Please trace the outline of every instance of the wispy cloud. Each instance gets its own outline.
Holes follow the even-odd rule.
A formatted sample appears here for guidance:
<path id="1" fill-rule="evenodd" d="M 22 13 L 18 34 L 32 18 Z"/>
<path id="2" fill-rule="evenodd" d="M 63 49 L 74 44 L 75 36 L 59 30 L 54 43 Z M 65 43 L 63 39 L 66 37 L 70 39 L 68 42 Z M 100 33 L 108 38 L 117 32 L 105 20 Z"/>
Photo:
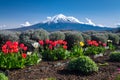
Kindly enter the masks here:
<path id="1" fill-rule="evenodd" d="M 0 29 L 5 29 L 7 27 L 4 23 L 4 25 L 0 25 Z"/>
<path id="2" fill-rule="evenodd" d="M 115 23 L 114 26 L 114 28 L 120 27 L 120 23 Z"/>
<path id="3" fill-rule="evenodd" d="M 31 25 L 32 24 L 28 21 L 27 21 L 23 24 L 20 25 L 26 27 Z"/>

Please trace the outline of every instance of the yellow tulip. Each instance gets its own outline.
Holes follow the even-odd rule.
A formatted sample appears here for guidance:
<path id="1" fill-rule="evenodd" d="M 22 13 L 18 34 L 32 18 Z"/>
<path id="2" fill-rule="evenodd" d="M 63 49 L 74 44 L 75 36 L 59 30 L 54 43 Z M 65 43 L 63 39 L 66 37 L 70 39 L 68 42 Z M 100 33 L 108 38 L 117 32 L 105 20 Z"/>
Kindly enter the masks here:
<path id="1" fill-rule="evenodd" d="M 84 43 L 82 42 L 80 42 L 80 46 L 83 47 L 84 45 Z"/>

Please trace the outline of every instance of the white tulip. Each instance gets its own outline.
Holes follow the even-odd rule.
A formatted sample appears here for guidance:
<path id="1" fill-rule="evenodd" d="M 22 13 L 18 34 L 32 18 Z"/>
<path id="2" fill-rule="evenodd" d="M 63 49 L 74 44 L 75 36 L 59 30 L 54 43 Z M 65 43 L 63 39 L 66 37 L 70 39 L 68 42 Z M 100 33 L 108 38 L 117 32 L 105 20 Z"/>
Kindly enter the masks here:
<path id="1" fill-rule="evenodd" d="M 35 48 L 38 48 L 39 47 L 39 43 L 37 42 L 36 42 L 31 45 Z"/>
<path id="2" fill-rule="evenodd" d="M 31 55 L 33 53 L 31 52 L 27 52 L 27 55 Z"/>

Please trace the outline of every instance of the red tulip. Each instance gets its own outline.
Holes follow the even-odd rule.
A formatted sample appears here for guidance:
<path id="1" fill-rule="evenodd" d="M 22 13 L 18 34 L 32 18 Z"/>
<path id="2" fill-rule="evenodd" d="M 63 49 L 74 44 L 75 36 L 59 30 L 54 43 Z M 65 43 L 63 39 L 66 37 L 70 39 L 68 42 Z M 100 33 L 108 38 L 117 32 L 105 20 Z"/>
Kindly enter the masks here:
<path id="1" fill-rule="evenodd" d="M 65 49 L 67 49 L 67 46 L 65 45 L 62 47 Z"/>
<path id="2" fill-rule="evenodd" d="M 51 40 L 47 39 L 45 41 L 46 44 L 49 44 L 49 41 Z"/>
<path id="3" fill-rule="evenodd" d="M 40 39 L 39 44 L 43 46 L 44 44 L 43 40 L 41 40 Z"/>
<path id="4" fill-rule="evenodd" d="M 18 46 L 19 43 L 17 42 L 13 42 L 14 47 L 15 46 Z"/>
<path id="5" fill-rule="evenodd" d="M 105 47 L 106 47 L 106 43 L 101 44 Z"/>
<path id="6" fill-rule="evenodd" d="M 97 43 L 102 44 L 102 42 L 100 41 Z"/>
<path id="7" fill-rule="evenodd" d="M 6 54 L 8 53 L 8 49 L 3 49 L 5 50 L 1 50 Z"/>
<path id="8" fill-rule="evenodd" d="M 20 54 L 22 55 L 22 58 L 26 58 L 27 56 L 27 54 L 25 53 Z"/>
<path id="9" fill-rule="evenodd" d="M 58 40 L 58 44 L 62 44 L 63 42 L 63 40 Z"/>
<path id="10" fill-rule="evenodd" d="M 49 45 L 49 49 L 53 50 L 51 49 L 53 49 L 52 45 Z"/>
<path id="11" fill-rule="evenodd" d="M 63 45 L 67 45 L 67 42 L 65 41 L 63 41 Z"/>
<path id="12" fill-rule="evenodd" d="M 52 42 L 51 44 L 54 48 L 57 44 L 56 42 Z"/>
<path id="13" fill-rule="evenodd" d="M 2 46 L 2 50 L 6 49 L 7 47 L 6 43 L 5 45 Z"/>
<path id="14" fill-rule="evenodd" d="M 20 48 L 24 49 L 22 48 L 24 48 L 24 44 L 22 42 L 20 45 Z"/>
<path id="15" fill-rule="evenodd" d="M 13 52 L 18 53 L 19 49 L 18 51 L 18 48 L 17 48 L 13 50 Z"/>
<path id="16" fill-rule="evenodd" d="M 8 46 L 12 44 L 12 42 L 11 41 L 7 41 L 6 44 L 7 46 L 8 44 Z"/>
<path id="17" fill-rule="evenodd" d="M 27 47 L 23 47 L 23 49 L 25 52 L 28 48 Z"/>

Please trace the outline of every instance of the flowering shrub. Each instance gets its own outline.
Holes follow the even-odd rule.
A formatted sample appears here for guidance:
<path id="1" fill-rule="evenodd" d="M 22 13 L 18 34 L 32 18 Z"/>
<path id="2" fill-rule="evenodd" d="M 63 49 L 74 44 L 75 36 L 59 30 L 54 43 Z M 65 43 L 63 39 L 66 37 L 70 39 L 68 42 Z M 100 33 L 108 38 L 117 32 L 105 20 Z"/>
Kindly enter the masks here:
<path id="1" fill-rule="evenodd" d="M 40 51 L 42 55 L 43 59 L 48 60 L 60 60 L 68 58 L 70 54 L 67 50 L 67 42 L 62 40 L 58 40 L 54 41 L 48 40 L 42 41 L 44 40 L 39 40 L 40 47 Z"/>
<path id="2" fill-rule="evenodd" d="M 98 42 L 94 40 L 87 40 L 87 44 L 88 46 L 85 50 L 84 54 L 87 55 L 94 55 L 102 53 L 105 51 L 106 43 L 101 43 L 103 42 L 99 41 Z"/>
<path id="3" fill-rule="evenodd" d="M 2 52 L 0 52 L 0 65 L 1 63 L 0 67 L 3 68 L 11 69 L 12 68 L 21 68 L 25 67 L 26 63 L 28 65 L 32 65 L 34 62 L 34 64 L 38 62 L 37 61 L 39 58 L 36 53 L 35 53 L 30 56 L 29 57 L 26 53 L 28 48 L 23 43 L 19 44 L 20 43 L 16 42 L 7 41 L 2 47 Z"/>

